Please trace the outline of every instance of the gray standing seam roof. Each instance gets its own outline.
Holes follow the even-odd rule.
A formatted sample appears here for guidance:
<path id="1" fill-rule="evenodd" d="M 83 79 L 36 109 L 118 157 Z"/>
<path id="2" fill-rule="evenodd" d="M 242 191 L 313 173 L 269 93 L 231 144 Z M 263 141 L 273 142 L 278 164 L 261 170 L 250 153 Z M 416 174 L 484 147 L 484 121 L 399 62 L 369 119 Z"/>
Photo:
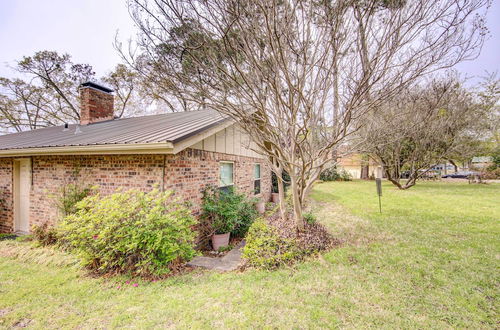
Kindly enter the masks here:
<path id="1" fill-rule="evenodd" d="M 197 111 L 181 112 L 111 120 L 87 125 L 81 125 L 73 124 L 69 125 L 68 130 L 64 130 L 64 126 L 51 127 L 0 136 L 0 150 L 55 147 L 82 146 L 120 144 L 128 144 L 170 142 L 176 143 L 221 123 L 229 119 L 213 110 L 203 110 Z M 80 132 L 75 134 L 78 126 Z"/>

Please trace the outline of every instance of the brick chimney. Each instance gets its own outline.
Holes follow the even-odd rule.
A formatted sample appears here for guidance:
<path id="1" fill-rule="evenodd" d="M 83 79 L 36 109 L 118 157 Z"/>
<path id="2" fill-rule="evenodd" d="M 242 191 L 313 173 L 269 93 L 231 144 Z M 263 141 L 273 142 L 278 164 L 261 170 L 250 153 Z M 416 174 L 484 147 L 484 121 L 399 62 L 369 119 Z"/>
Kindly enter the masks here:
<path id="1" fill-rule="evenodd" d="M 81 109 L 80 112 L 80 124 L 85 125 L 108 120 L 114 119 L 114 97 L 112 94 L 113 90 L 99 85 L 92 82 L 88 82 L 81 84 L 79 88 Z"/>

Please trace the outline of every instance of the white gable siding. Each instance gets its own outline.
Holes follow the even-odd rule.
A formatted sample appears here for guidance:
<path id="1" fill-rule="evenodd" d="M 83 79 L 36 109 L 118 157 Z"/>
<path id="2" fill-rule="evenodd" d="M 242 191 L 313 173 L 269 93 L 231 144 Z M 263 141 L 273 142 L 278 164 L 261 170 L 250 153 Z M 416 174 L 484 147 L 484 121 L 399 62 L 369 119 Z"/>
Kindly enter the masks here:
<path id="1" fill-rule="evenodd" d="M 191 146 L 190 148 L 208 151 L 214 151 L 222 153 L 237 155 L 250 157 L 263 158 L 262 156 L 250 149 L 250 145 L 255 149 L 255 143 L 251 142 L 247 134 L 240 129 L 237 125 L 232 125 L 216 133 Z"/>

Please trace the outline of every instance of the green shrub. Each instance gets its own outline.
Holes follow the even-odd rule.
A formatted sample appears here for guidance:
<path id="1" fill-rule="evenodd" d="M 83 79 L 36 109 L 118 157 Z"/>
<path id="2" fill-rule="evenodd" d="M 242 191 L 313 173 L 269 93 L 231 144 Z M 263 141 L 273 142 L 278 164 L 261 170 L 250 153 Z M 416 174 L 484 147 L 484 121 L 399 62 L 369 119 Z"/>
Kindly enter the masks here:
<path id="1" fill-rule="evenodd" d="M 17 238 L 18 237 L 14 234 L 8 233 L 0 233 L 0 241 L 5 240 L 13 240 Z"/>
<path id="2" fill-rule="evenodd" d="M 79 255 L 86 267 L 101 273 L 113 272 L 130 273 L 134 275 L 159 276 L 168 273 L 172 267 L 195 256 L 196 252 L 193 247 L 195 234 L 191 229 L 197 222 L 186 205 L 173 198 L 172 192 L 161 192 L 156 189 L 148 193 L 132 190 L 123 192 L 119 191 L 109 196 L 93 195 L 86 198 L 76 204 L 76 213 L 68 215 L 57 227 L 61 246 L 65 247 Z"/>
<path id="3" fill-rule="evenodd" d="M 349 172 L 344 169 L 342 169 L 340 173 L 340 177 L 341 181 L 352 181 L 352 176 Z"/>
<path id="4" fill-rule="evenodd" d="M 67 216 L 76 212 L 76 204 L 80 201 L 87 197 L 91 194 L 93 190 L 91 186 L 84 185 L 84 186 L 77 183 L 72 184 L 67 184 L 62 187 L 58 195 L 54 197 L 56 201 L 56 205 L 61 212 L 63 216 Z"/>
<path id="5" fill-rule="evenodd" d="M 275 228 L 269 225 L 262 219 L 257 219 L 252 225 L 249 230 L 246 240 L 246 244 L 243 250 L 243 258 L 245 258 L 251 266 L 259 268 L 269 269 L 273 269 L 283 265 L 291 264 L 296 260 L 301 258 L 302 254 L 296 243 L 293 239 L 286 239 L 281 237 Z"/>
<path id="6" fill-rule="evenodd" d="M 238 193 L 231 189 L 228 191 L 222 191 L 215 187 L 211 186 L 206 188 L 203 194 L 202 211 L 202 218 L 208 221 L 212 228 L 214 234 L 222 234 L 230 232 L 234 236 L 239 237 L 243 237 L 246 233 L 258 214 L 254 206 L 255 200 L 249 199 L 243 194 Z"/>
<path id="7" fill-rule="evenodd" d="M 489 180 L 500 179 L 500 167 L 498 168 L 490 169 L 488 168 L 485 172 L 481 173 L 481 178 L 485 180 Z"/>
<path id="8" fill-rule="evenodd" d="M 339 171 L 336 166 L 332 166 L 332 167 L 326 169 L 321 172 L 319 179 L 323 181 L 351 181 L 352 177 L 349 172 L 348 172 L 344 169 L 343 169 Z"/>
<path id="9" fill-rule="evenodd" d="M 305 212 L 303 215 L 304 221 L 309 224 L 312 224 L 316 223 L 317 220 L 315 215 L 311 212 Z"/>
<path id="10" fill-rule="evenodd" d="M 325 169 L 320 174 L 320 180 L 325 181 L 337 181 L 340 179 L 340 175 L 338 172 L 336 167 L 334 165 L 333 167 Z"/>
<path id="11" fill-rule="evenodd" d="M 44 224 L 38 225 L 33 225 L 31 228 L 32 237 L 39 245 L 44 246 L 52 245 L 57 243 L 57 232 L 54 226 L 50 225 L 46 222 L 42 223 Z"/>

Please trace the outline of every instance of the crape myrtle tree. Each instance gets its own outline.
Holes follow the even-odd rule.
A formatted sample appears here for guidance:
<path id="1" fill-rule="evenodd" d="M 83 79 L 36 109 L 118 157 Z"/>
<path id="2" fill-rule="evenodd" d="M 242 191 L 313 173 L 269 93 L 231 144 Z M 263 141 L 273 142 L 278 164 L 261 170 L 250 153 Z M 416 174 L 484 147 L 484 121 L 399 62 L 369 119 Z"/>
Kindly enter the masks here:
<path id="1" fill-rule="evenodd" d="M 31 56 L 23 57 L 14 68 L 19 78 L 0 78 L 0 129 L 6 132 L 13 131 L 23 131 L 67 123 L 78 122 L 80 114 L 79 97 L 78 89 L 81 83 L 91 80 L 98 81 L 91 65 L 74 63 L 69 54 L 62 54 L 52 51 L 40 51 Z M 101 80 L 115 91 L 115 116 L 119 117 L 132 113 L 133 108 L 145 110 L 145 107 L 135 107 L 141 99 L 137 93 L 137 74 L 124 65 L 119 65 Z"/>
<path id="2" fill-rule="evenodd" d="M 129 62 L 136 67 L 147 65 L 150 70 L 138 70 L 147 77 L 153 71 L 167 94 L 182 95 L 182 99 L 203 109 L 214 109 L 238 122 L 256 145 L 256 151 L 264 155 L 275 172 L 285 171 L 289 174 L 293 206 L 293 217 L 299 231 L 304 229 L 302 210 L 306 196 L 325 165 L 339 156 L 338 148 L 364 124 L 359 119 L 366 113 L 419 77 L 433 71 L 452 66 L 463 60 L 476 57 L 484 39 L 484 13 L 488 0 L 400 1 L 382 0 L 362 1 L 280 0 L 128 0 L 129 10 L 139 30 L 134 52 L 127 52 Z"/>
<path id="3" fill-rule="evenodd" d="M 448 160 L 455 168 L 457 172 L 459 163 L 468 164 L 474 156 L 489 155 L 493 153 L 495 149 L 500 149 L 500 81 L 497 77 L 497 73 L 493 72 L 488 74 L 479 81 L 478 85 L 470 88 L 470 92 L 473 98 L 477 110 L 475 112 L 476 117 L 471 122 L 466 132 L 459 137 L 460 141 L 456 141 L 455 146 L 448 156 Z"/>
<path id="4" fill-rule="evenodd" d="M 467 148 L 468 144 L 479 139 L 482 130 L 478 127 L 486 116 L 486 112 L 476 101 L 473 93 L 464 88 L 457 76 L 448 74 L 446 77 L 437 78 L 427 83 L 415 84 L 402 91 L 398 95 L 384 103 L 376 113 L 369 115 L 369 123 L 359 132 L 363 135 L 364 146 L 363 150 L 379 161 L 382 165 L 388 180 L 401 189 L 407 189 L 415 185 L 417 180 L 426 174 L 433 166 L 453 157 L 461 148 Z M 401 177 L 402 172 L 408 172 L 408 180 L 402 182 Z"/>

